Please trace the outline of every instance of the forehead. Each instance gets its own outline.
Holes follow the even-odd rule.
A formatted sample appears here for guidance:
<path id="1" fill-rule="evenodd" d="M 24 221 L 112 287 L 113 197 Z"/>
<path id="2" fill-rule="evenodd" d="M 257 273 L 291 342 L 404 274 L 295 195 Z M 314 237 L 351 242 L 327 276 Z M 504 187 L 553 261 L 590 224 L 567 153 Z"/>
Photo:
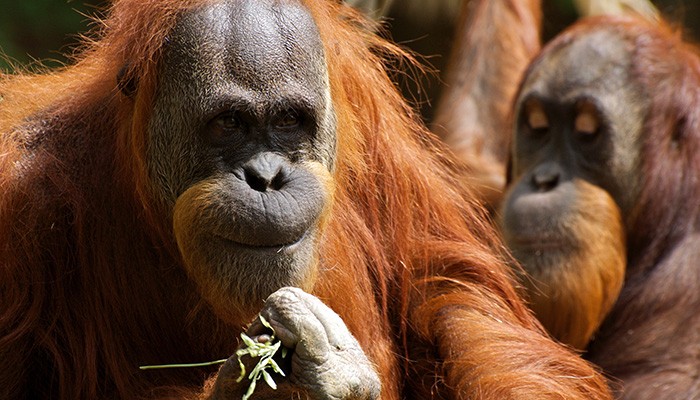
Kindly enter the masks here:
<path id="1" fill-rule="evenodd" d="M 536 93 L 543 97 L 555 98 L 562 103 L 580 97 L 595 97 L 602 101 L 606 93 L 613 97 L 618 97 L 633 84 L 631 58 L 634 48 L 632 43 L 611 30 L 605 29 L 596 29 L 576 36 L 573 41 L 564 45 L 551 49 L 545 55 L 535 66 L 527 77 L 522 90 L 523 94 Z"/>
<path id="2" fill-rule="evenodd" d="M 299 2 L 292 0 L 223 0 L 209 3 L 182 16 L 169 37 L 166 46 L 166 65 L 173 74 L 179 74 L 186 80 L 205 81 L 220 86 L 233 80 L 239 89 L 257 92 L 265 96 L 282 91 L 307 88 L 322 87 L 326 73 L 321 39 L 313 18 Z"/>

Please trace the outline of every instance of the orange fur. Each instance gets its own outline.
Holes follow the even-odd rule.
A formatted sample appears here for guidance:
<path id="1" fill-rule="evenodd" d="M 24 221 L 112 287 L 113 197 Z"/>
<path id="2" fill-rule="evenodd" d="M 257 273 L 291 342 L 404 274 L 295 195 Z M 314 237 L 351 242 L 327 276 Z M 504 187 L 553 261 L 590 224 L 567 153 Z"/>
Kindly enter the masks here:
<path id="1" fill-rule="evenodd" d="M 0 131 L 0 187 L 7 188 L 0 197 L 0 322 L 0 397 L 110 398 L 205 397 L 212 383 L 203 383 L 212 370 L 177 370 L 138 372 L 137 365 L 216 359 L 230 355 L 238 347 L 235 338 L 247 320 L 227 324 L 214 316 L 184 273 L 166 208 L 155 198 L 146 178 L 146 128 L 155 87 L 160 48 L 177 15 L 200 1 L 119 0 L 104 23 L 101 39 L 91 43 L 74 66 L 42 76 L 4 76 L 0 85 Z M 530 398 L 535 390 L 540 398 L 609 398 L 605 382 L 588 363 L 548 339 L 516 294 L 505 261 L 494 251 L 502 246 L 467 188 L 461 186 L 451 158 L 417 120 L 385 73 L 381 55 L 401 55 L 397 48 L 362 28 L 364 22 L 353 12 L 330 2 L 307 0 L 324 41 L 339 130 L 338 158 L 335 174 L 335 197 L 319 252 L 320 273 L 313 292 L 339 313 L 381 374 L 383 399 L 416 398 Z M 139 92 L 133 100 L 120 95 L 114 78 L 125 63 L 139 80 Z M 421 386 L 418 373 L 427 368 L 440 374 Z"/>
<path id="2" fill-rule="evenodd" d="M 528 265 L 527 261 L 522 261 L 527 272 L 521 279 L 525 288 L 524 294 L 535 314 L 550 334 L 558 340 L 580 350 L 584 350 L 616 301 L 624 281 L 626 262 L 625 234 L 619 209 L 607 192 L 584 181 L 575 181 L 578 195 L 570 208 L 577 211 L 562 224 L 563 232 L 557 233 L 569 244 L 576 244 L 570 248 L 566 246 L 567 251 L 555 250 L 541 254 L 537 265 Z M 505 241 L 510 243 L 509 232 L 505 232 Z"/>
<path id="3" fill-rule="evenodd" d="M 699 397 L 698 356 L 700 352 L 700 321 L 697 310 L 700 305 L 699 277 L 697 269 L 700 185 L 700 100 L 700 50 L 697 45 L 684 40 L 681 31 L 662 20 L 652 21 L 630 16 L 600 16 L 582 19 L 549 42 L 529 68 L 523 88 L 534 88 L 551 103 L 571 104 L 578 96 L 618 105 L 616 111 L 602 107 L 605 127 L 600 133 L 616 151 L 599 160 L 589 159 L 589 153 L 564 150 L 569 163 L 585 159 L 585 174 L 579 179 L 590 179 L 590 184 L 580 187 L 571 198 L 584 197 L 555 209 L 544 207 L 555 219 L 546 226 L 555 230 L 561 225 L 567 226 L 552 234 L 559 243 L 584 239 L 585 244 L 565 255 L 566 250 L 554 250 L 540 272 L 524 265 L 536 278 L 528 289 L 542 292 L 531 294 L 538 315 L 557 337 L 583 344 L 595 325 L 591 323 L 602 316 L 614 294 L 620 290 L 610 311 L 585 348 L 586 358 L 599 365 L 614 382 L 615 396 L 621 399 L 682 399 Z M 621 174 L 610 167 L 622 160 L 635 160 L 634 166 Z M 583 312 L 590 316 L 566 328 L 566 317 Z M 599 58 L 586 65 L 585 49 L 592 49 Z M 561 135 L 547 145 L 578 146 L 577 142 L 560 141 Z M 600 286 L 611 272 L 608 291 L 600 291 Z M 624 263 L 624 284 L 618 289 L 621 273 L 620 263 Z M 601 43 L 618 43 L 607 53 Z M 551 161 L 544 155 L 536 155 L 538 161 Z M 633 145 L 626 147 L 618 143 L 628 139 Z M 590 77 L 604 69 L 594 83 Z M 524 258 L 537 260 L 531 253 Z M 518 166 L 518 154 L 512 164 Z"/>
<path id="4" fill-rule="evenodd" d="M 454 43 L 446 71 L 445 85 L 436 110 L 432 128 L 450 147 L 467 166 L 469 171 L 465 173 L 474 184 L 478 195 L 492 208 L 496 208 L 501 198 L 505 183 L 504 176 L 510 128 L 510 109 L 522 76 L 528 64 L 540 48 L 541 0 L 472 0 L 463 2 Z"/>

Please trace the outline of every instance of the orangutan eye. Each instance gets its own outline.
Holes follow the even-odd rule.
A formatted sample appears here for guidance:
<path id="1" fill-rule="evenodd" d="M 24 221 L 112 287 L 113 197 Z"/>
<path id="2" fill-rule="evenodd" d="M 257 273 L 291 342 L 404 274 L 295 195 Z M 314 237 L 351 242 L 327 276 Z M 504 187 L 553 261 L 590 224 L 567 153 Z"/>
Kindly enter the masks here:
<path id="1" fill-rule="evenodd" d="M 574 126 L 576 132 L 583 137 L 590 137 L 595 135 L 598 133 L 600 126 L 600 122 L 597 110 L 594 104 L 588 101 L 585 101 L 578 106 L 577 114 L 575 119 Z"/>
<path id="2" fill-rule="evenodd" d="M 525 116 L 527 125 L 533 133 L 538 134 L 546 133 L 549 128 L 549 121 L 542 105 L 539 101 L 530 100 L 525 105 Z"/>
<path id="3" fill-rule="evenodd" d="M 244 127 L 240 116 L 233 112 L 227 112 L 216 117 L 207 125 L 207 137 L 213 144 L 220 144 L 226 141 L 230 138 L 241 133 Z"/>
<path id="4" fill-rule="evenodd" d="M 302 122 L 302 118 L 300 114 L 293 110 L 287 110 L 275 123 L 275 127 L 282 129 L 287 129 L 294 128 L 300 126 Z"/>
<path id="5" fill-rule="evenodd" d="M 234 131 L 241 128 L 241 121 L 235 113 L 229 113 L 223 115 L 219 117 L 215 120 L 218 127 L 223 130 L 228 131 Z"/>

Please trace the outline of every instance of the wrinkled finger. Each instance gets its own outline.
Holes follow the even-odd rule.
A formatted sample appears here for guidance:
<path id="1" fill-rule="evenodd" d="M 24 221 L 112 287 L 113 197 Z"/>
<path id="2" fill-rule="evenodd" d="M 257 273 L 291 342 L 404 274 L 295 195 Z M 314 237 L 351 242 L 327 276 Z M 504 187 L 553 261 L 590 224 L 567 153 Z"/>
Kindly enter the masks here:
<path id="1" fill-rule="evenodd" d="M 316 297 L 297 288 L 288 288 L 293 291 L 322 325 L 327 337 L 329 344 L 337 349 L 341 350 L 353 346 L 358 346 L 356 340 L 349 331 L 342 318 L 329 307 Z"/>
<path id="2" fill-rule="evenodd" d="M 274 330 L 276 336 L 282 341 L 282 345 L 289 348 L 294 348 L 297 355 L 302 358 L 323 361 L 327 356 L 330 349 L 325 327 L 311 310 L 306 302 L 300 297 L 301 290 L 289 288 L 282 288 L 268 297 L 260 314 L 268 321 Z"/>

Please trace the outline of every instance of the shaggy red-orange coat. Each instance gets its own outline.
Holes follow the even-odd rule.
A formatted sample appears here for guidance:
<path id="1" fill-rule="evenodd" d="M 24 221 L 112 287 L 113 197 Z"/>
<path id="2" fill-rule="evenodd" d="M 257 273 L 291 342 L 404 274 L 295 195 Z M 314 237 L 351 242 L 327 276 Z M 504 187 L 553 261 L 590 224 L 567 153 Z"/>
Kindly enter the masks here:
<path id="1" fill-rule="evenodd" d="M 204 1 L 117 0 L 102 26 L 99 39 L 88 44 L 74 66 L 41 75 L 3 76 L 0 82 L 0 344 L 0 397 L 6 399 L 35 397 L 64 399 L 186 397 L 200 396 L 208 376 L 216 371 L 199 369 L 138 371 L 141 364 L 211 360 L 229 356 L 237 347 L 236 337 L 250 319 L 227 325 L 215 317 L 185 273 L 172 231 L 170 215 L 148 185 L 146 127 L 150 117 L 162 45 L 179 15 Z M 514 291 L 507 266 L 494 250 L 501 246 L 467 189 L 463 188 L 437 141 L 418 124 L 385 72 L 381 55 L 397 53 L 397 49 L 365 30 L 355 14 L 332 2 L 310 0 L 303 2 L 311 10 L 324 41 L 333 101 L 339 126 L 334 201 L 321 243 L 319 276 L 313 292 L 341 316 L 381 375 L 383 398 L 591 399 L 608 397 L 605 382 L 587 363 L 547 338 Z M 122 82 L 138 81 L 138 91 L 132 98 L 120 92 L 116 79 L 124 65 Z"/>

